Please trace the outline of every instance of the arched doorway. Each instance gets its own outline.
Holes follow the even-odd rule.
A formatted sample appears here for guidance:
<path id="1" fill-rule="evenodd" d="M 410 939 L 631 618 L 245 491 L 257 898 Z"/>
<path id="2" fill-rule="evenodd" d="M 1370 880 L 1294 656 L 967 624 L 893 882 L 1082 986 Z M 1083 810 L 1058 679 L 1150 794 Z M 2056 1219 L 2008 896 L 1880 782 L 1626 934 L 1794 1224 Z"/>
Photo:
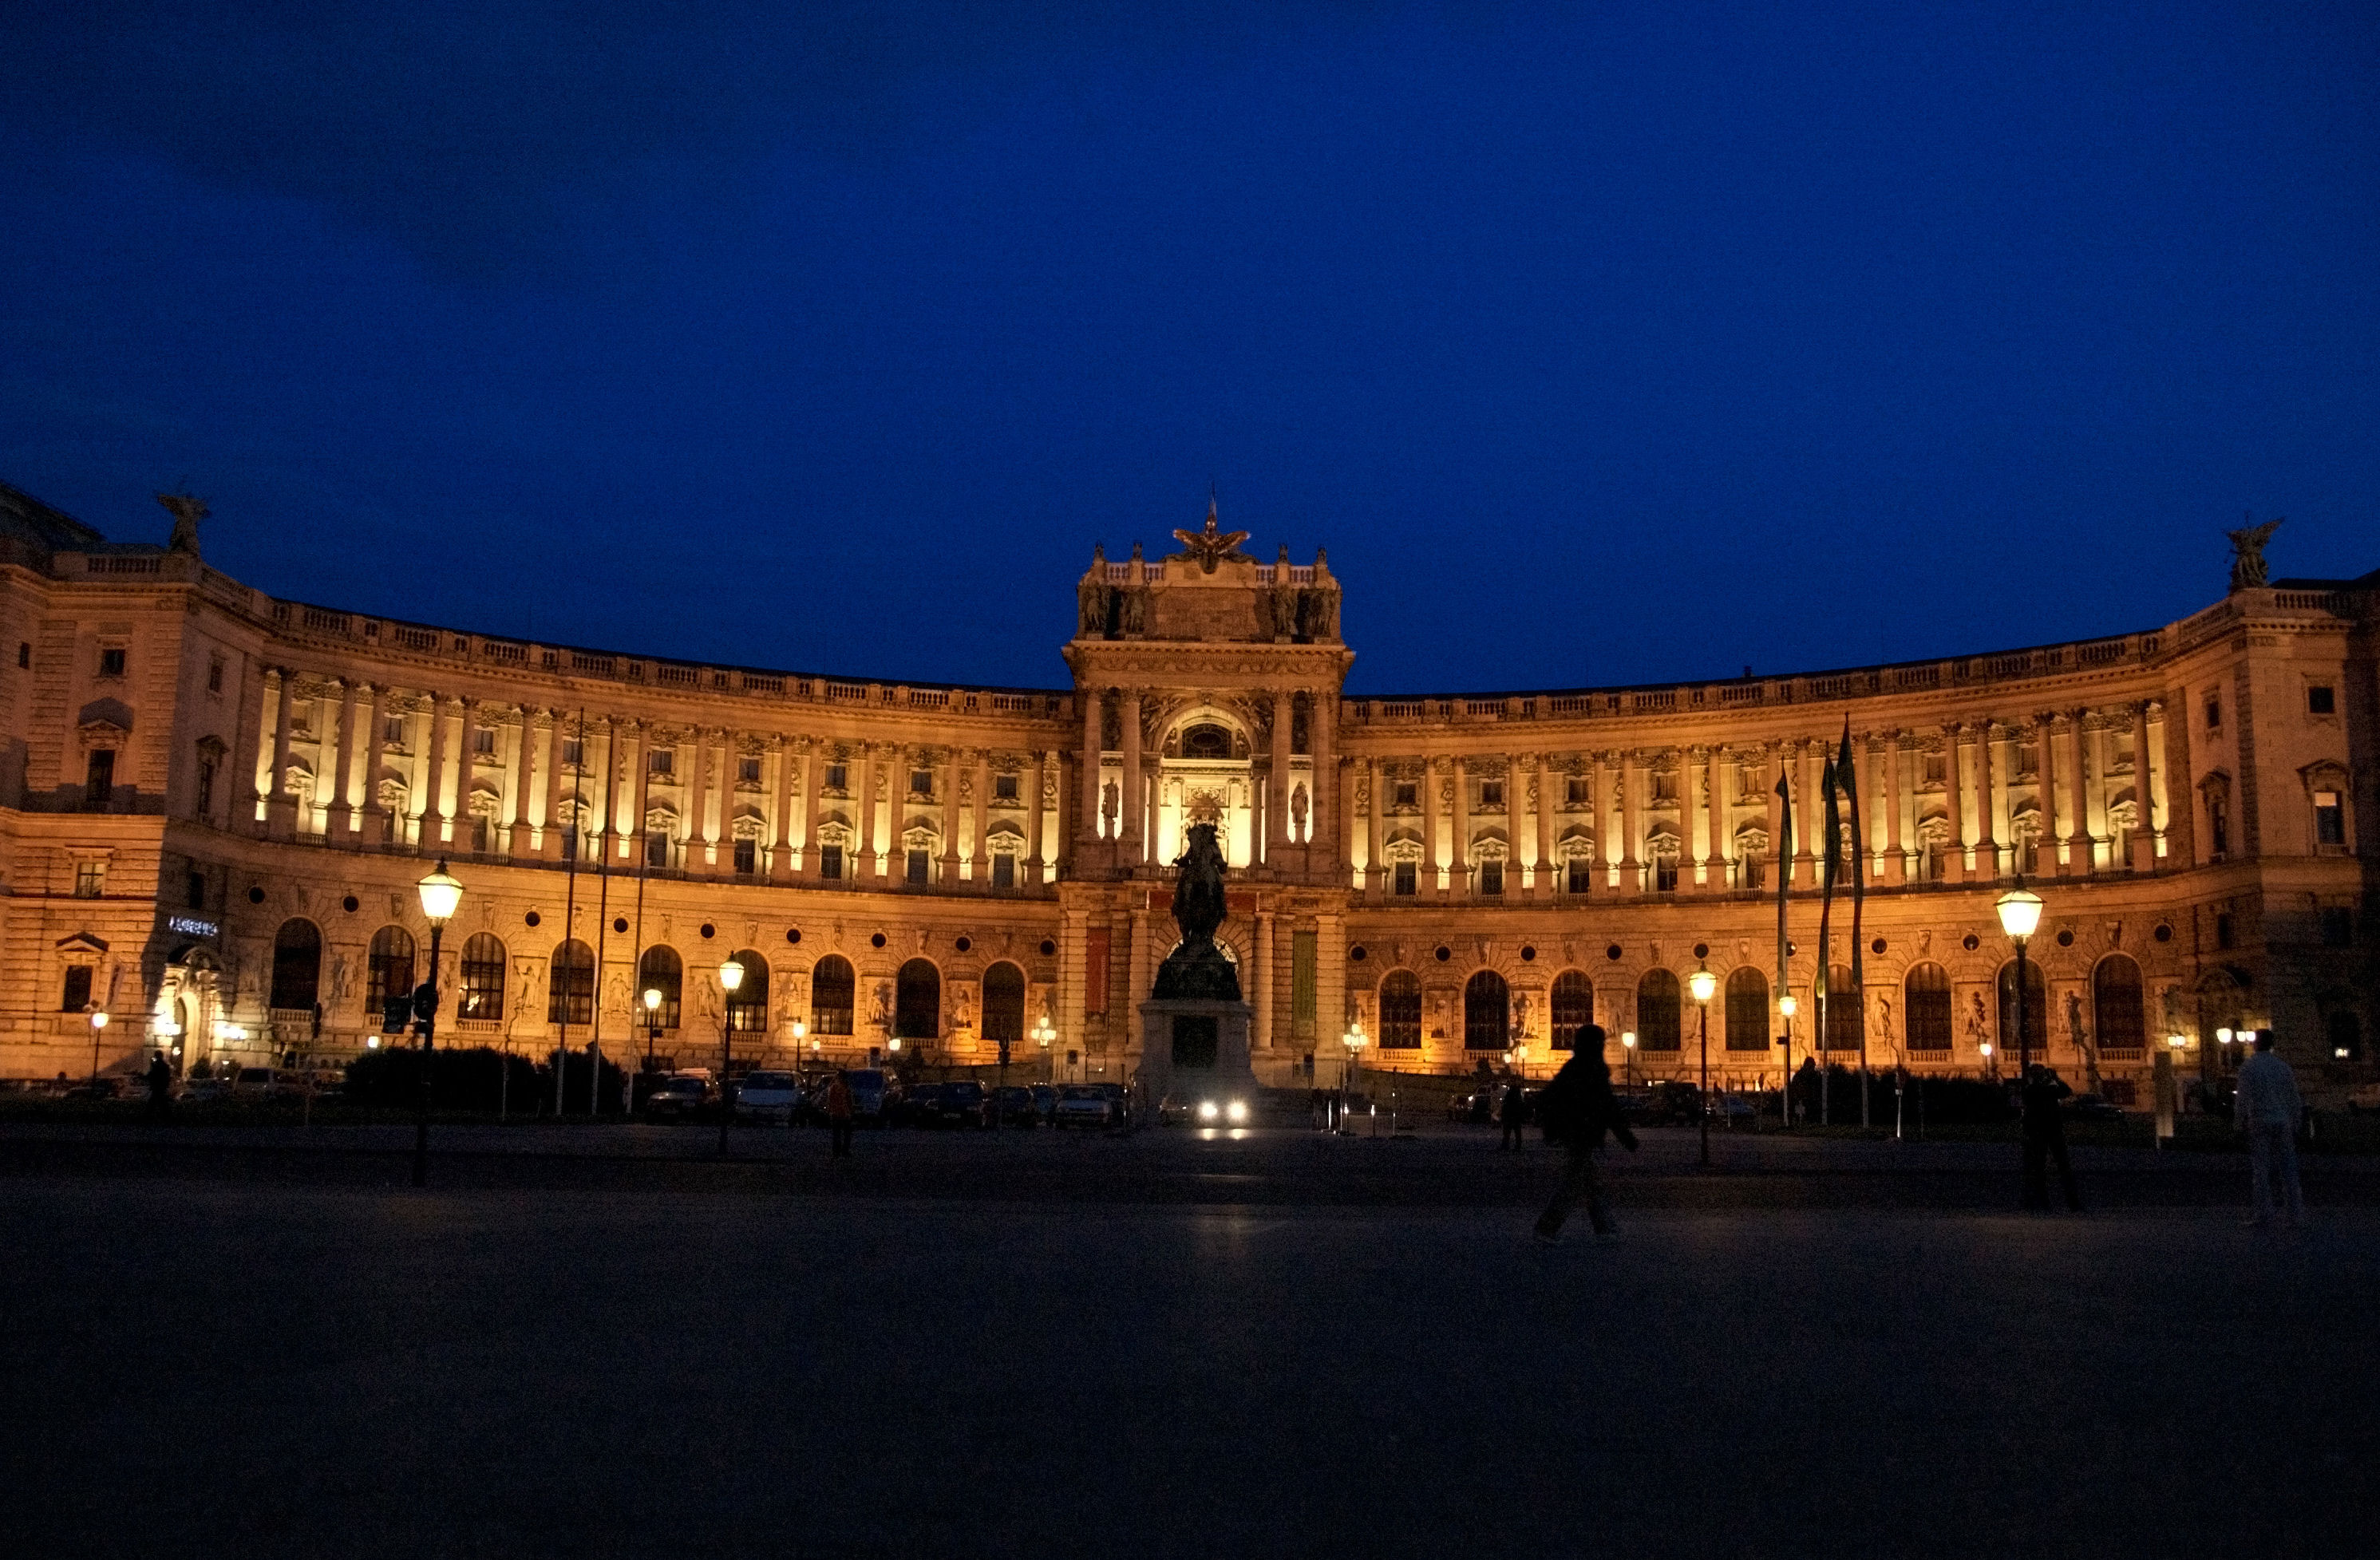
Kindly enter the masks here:
<path id="1" fill-rule="evenodd" d="M 1473 1051 L 1503 1051 L 1510 1046 L 1510 988 L 1501 975 L 1491 970 L 1480 970 L 1468 979 L 1464 986 L 1465 1049 Z"/>
<path id="2" fill-rule="evenodd" d="M 1904 980 L 1903 1020 L 1907 1049 L 1912 1052 L 1948 1053 L 1952 1047 L 1952 987 L 1948 971 L 1939 963 L 1926 961 L 1912 965 Z"/>
<path id="3" fill-rule="evenodd" d="M 982 1036 L 990 1045 L 1020 1046 L 1025 1038 L 1026 981 L 1022 970 L 1014 963 L 1002 961 L 992 964 L 985 973 L 982 985 Z"/>
<path id="4" fill-rule="evenodd" d="M 653 945 L 639 959 L 637 993 L 634 999 L 642 1025 L 649 1030 L 657 1027 L 666 1032 L 677 1031 L 682 1022 L 683 965 L 679 955 L 669 945 Z M 657 1008 L 648 1009 L 643 998 L 646 991 L 658 991 L 661 999 Z"/>
<path id="5" fill-rule="evenodd" d="M 570 938 L 556 949 L 550 963 L 548 1022 L 556 1026 L 591 1023 L 595 977 L 592 952 L 585 942 Z"/>
<path id="6" fill-rule="evenodd" d="M 376 931 L 367 949 L 366 1017 L 372 1022 L 379 1022 L 390 998 L 410 993 L 417 984 L 414 973 L 416 945 L 411 934 L 402 926 L 388 925 Z"/>
<path id="7" fill-rule="evenodd" d="M 915 957 L 902 965 L 896 976 L 893 1036 L 910 1040 L 932 1040 L 940 1037 L 941 978 L 938 967 L 929 960 Z"/>
<path id="8" fill-rule="evenodd" d="M 745 971 L 738 990 L 727 998 L 725 1012 L 730 1030 L 735 1034 L 763 1034 L 767 1031 L 771 977 L 767 961 L 755 950 L 747 949 L 736 950 L 730 958 Z"/>
<path id="9" fill-rule="evenodd" d="M 2145 1051 L 2147 1042 L 2142 978 L 2138 964 L 2127 955 L 2116 953 L 2102 960 L 2093 973 L 2094 1028 L 2101 1053 L 2123 1053 L 2135 1058 Z"/>
<path id="10" fill-rule="evenodd" d="M 1396 970 L 1382 978 L 1378 999 L 1378 1045 L 1384 1050 L 1418 1048 L 1422 1039 L 1422 986 L 1416 974 L 1410 971 Z"/>
<path id="11" fill-rule="evenodd" d="M 1769 1023 L 1769 984 L 1763 971 L 1748 964 L 1739 966 L 1728 975 L 1725 990 L 1725 1048 L 1730 1051 L 1766 1053 L 1770 1045 Z"/>
<path id="12" fill-rule="evenodd" d="M 811 980 L 811 1033 L 820 1036 L 851 1036 L 854 1033 L 854 1003 L 856 985 L 855 969 L 846 958 L 830 954 L 819 960 L 813 969 Z"/>
<path id="13" fill-rule="evenodd" d="M 1575 1048 L 1578 1031 L 1594 1021 L 1594 994 L 1591 983 L 1583 971 L 1566 970 L 1556 978 L 1550 989 L 1550 1025 L 1551 1049 L 1567 1052 Z"/>
<path id="14" fill-rule="evenodd" d="M 1640 1051 L 1678 1051 L 1682 1048 L 1681 1003 L 1681 985 L 1676 975 L 1669 970 L 1658 968 L 1647 971 L 1640 979 L 1637 990 L 1637 1035 Z"/>

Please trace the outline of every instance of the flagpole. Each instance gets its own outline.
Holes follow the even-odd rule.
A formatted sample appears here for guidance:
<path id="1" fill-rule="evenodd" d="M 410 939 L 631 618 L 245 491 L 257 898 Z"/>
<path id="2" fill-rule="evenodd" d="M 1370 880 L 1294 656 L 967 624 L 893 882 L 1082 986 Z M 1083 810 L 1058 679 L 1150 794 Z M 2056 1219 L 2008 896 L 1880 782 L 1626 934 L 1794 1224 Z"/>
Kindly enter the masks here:
<path id="1" fill-rule="evenodd" d="M 1817 1017 L 1817 1043 L 1822 1090 L 1821 1125 L 1830 1125 L 1832 1057 L 1830 1025 L 1833 994 L 1831 988 L 1831 902 L 1840 865 L 1840 782 L 1835 757 L 1830 753 L 1824 763 L 1821 783 L 1823 804 L 1824 848 L 1820 854 L 1821 917 L 1814 989 Z"/>
<path id="2" fill-rule="evenodd" d="M 565 918 L 562 942 L 557 946 L 556 960 L 567 960 L 567 949 L 575 937 L 575 868 L 583 830 L 582 799 L 575 773 L 570 787 L 571 822 L 564 833 L 565 865 Z M 554 1081 L 553 1111 L 557 1121 L 562 1119 L 565 1101 L 564 1085 L 567 1049 L 568 1016 L 575 980 L 570 969 L 559 970 L 562 979 L 559 1015 L 560 1034 L 554 1054 Z M 579 769 L 584 769 L 584 709 L 581 706 L 577 721 Z"/>
<path id="3" fill-rule="evenodd" d="M 599 910 L 594 963 L 594 988 L 591 1000 L 589 1050 L 590 1073 L 589 1119 L 600 1118 L 601 1021 L 601 978 L 608 925 L 608 864 L 614 783 L 616 727 L 606 718 L 605 766 L 601 780 L 602 788 L 596 835 L 598 854 Z"/>

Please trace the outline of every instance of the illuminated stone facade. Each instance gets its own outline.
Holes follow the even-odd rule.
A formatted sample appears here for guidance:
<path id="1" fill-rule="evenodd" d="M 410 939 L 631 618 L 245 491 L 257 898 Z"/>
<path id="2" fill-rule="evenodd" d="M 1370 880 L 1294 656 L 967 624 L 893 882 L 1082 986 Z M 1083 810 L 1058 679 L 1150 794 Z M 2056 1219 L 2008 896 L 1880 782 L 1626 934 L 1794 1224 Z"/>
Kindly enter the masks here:
<path id="1" fill-rule="evenodd" d="M 2219 1062 L 2215 1029 L 2273 1026 L 2316 1090 L 2363 1077 L 2374 1022 L 2374 579 L 2245 584 L 2179 624 L 2085 643 L 1836 672 L 1650 688 L 1353 698 L 1328 562 L 1258 563 L 1210 523 L 1164 560 L 1096 561 L 1081 581 L 1066 689 L 1013 691 L 702 666 L 419 625 L 272 599 L 204 565 L 188 515 L 168 546 L 116 544 L 14 490 L 0 489 L 0 645 L 11 646 L 0 780 L 6 989 L 0 1073 L 87 1072 L 102 1010 L 101 1065 L 122 1071 L 156 1043 L 199 1056 L 350 1055 L 374 1028 L 376 994 L 416 979 L 428 939 L 412 885 L 443 854 L 468 890 L 443 944 L 449 1037 L 543 1053 L 557 1043 L 704 1059 L 719 1052 L 721 961 L 742 951 L 758 974 L 737 999 L 735 1050 L 757 1059 L 908 1050 L 937 1060 L 990 1060 L 1002 1034 L 1036 1067 L 1044 1020 L 1057 1067 L 1123 1076 L 1138 1050 L 1136 1006 L 1172 940 L 1164 876 L 1187 822 L 1217 822 L 1233 871 L 1222 940 L 1255 1006 L 1257 1070 L 1284 1082 L 1360 1021 L 1372 1065 L 1454 1070 L 1513 1050 L 1541 1070 L 1586 1018 L 1639 1042 L 1612 1059 L 1645 1076 L 1692 1076 L 1700 1059 L 1688 975 L 1706 962 L 1719 983 L 1707 1017 L 1714 1072 L 1773 1086 L 1779 774 L 1795 792 L 1789 860 L 1797 1059 L 1808 1051 L 1821 767 L 1849 724 L 1865 823 L 1864 1011 L 1839 1000 L 1831 1056 L 1974 1074 L 2000 1033 L 2009 950 L 1991 903 L 2020 870 L 2048 901 L 2034 948 L 2046 1053 L 2067 1073 L 2135 1094 L 2171 1035 L 2185 1074 Z M 1849 896 L 1837 897 L 1831 963 L 1850 974 Z M 638 997 L 665 992 L 657 1042 Z"/>

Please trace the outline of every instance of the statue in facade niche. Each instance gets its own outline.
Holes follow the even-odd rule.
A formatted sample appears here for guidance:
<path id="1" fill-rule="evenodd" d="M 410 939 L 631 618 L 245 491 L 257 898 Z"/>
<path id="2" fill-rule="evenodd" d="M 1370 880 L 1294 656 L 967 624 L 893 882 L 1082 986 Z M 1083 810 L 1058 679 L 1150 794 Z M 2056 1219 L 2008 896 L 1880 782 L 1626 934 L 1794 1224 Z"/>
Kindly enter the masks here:
<path id="1" fill-rule="evenodd" d="M 2247 588 L 2259 588 L 2267 586 L 2268 573 L 2263 551 L 2265 545 L 2286 517 L 2277 517 L 2271 521 L 2226 533 L 2234 550 L 2228 590 L 2235 592 Z M 2246 517 L 2253 522 L 2252 513 Z"/>

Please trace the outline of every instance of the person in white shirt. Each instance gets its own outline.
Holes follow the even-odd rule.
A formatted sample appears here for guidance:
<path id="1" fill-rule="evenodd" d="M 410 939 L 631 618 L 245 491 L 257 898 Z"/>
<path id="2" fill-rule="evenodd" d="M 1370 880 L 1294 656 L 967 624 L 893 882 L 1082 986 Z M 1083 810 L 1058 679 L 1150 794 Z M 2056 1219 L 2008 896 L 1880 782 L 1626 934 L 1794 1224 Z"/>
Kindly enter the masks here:
<path id="1" fill-rule="evenodd" d="M 2303 1221 L 2304 1212 L 2295 1150 L 2295 1138 L 2301 1114 L 2301 1098 L 2291 1068 L 2273 1052 L 2274 1037 L 2270 1029 L 2257 1032 L 2253 1055 L 2243 1064 L 2238 1076 L 2235 1098 L 2235 1125 L 2247 1138 L 2252 1156 L 2254 1211 L 2249 1224 L 2260 1227 L 2271 1221 L 2276 1193 L 2275 1178 L 2279 1177 L 2288 1221 L 2294 1226 Z"/>

